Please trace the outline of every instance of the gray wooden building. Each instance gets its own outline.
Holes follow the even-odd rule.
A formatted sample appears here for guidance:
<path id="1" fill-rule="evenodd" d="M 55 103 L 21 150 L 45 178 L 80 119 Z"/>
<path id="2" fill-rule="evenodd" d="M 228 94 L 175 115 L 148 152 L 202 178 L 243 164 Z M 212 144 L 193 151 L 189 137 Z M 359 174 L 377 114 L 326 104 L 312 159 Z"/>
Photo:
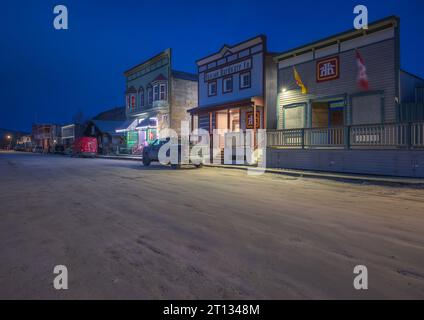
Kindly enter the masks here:
<path id="1" fill-rule="evenodd" d="M 331 127 L 349 125 L 392 123 L 399 121 L 399 105 L 403 102 L 410 101 L 417 87 L 424 86 L 424 80 L 400 70 L 400 20 L 395 17 L 390 17 L 369 25 L 369 30 L 352 30 L 282 53 L 276 57 L 278 64 L 278 121 L 277 125 L 278 129 Z M 360 88 L 357 83 L 358 77 L 357 52 L 363 58 L 369 85 L 367 90 Z M 295 80 L 293 67 L 295 68 L 307 90 L 307 94 L 302 94 Z"/>
<path id="2" fill-rule="evenodd" d="M 400 21 L 398 17 L 392 16 L 370 24 L 367 30 L 350 30 L 276 55 L 275 60 L 278 65 L 278 80 L 275 131 L 268 131 L 267 136 L 268 151 L 267 156 L 267 166 L 274 167 L 390 175 L 413 176 L 424 176 L 424 122 L 417 116 L 423 108 L 421 98 L 424 80 L 400 68 Z"/>

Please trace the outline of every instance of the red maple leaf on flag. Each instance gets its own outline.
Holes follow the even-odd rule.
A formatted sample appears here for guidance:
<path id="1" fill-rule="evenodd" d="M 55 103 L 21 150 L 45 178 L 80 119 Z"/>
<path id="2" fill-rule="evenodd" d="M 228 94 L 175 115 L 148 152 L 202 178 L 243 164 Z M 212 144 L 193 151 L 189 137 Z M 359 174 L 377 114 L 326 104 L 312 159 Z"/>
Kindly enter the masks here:
<path id="1" fill-rule="evenodd" d="M 369 85 L 368 76 L 367 76 L 365 63 L 363 58 L 357 49 L 356 50 L 356 57 L 358 69 L 358 73 L 357 82 L 360 88 L 364 89 L 362 90 L 367 90 L 369 89 Z"/>

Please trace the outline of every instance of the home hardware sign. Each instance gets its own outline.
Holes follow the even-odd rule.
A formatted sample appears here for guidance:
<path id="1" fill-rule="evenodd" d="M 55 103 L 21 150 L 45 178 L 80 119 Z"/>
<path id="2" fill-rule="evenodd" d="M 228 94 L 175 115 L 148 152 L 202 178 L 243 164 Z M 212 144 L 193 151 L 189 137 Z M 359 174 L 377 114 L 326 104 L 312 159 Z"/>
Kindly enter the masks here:
<path id="1" fill-rule="evenodd" d="M 252 65 L 252 59 L 250 58 L 245 60 L 244 60 L 216 70 L 209 72 L 205 74 L 205 81 L 208 81 L 223 77 L 229 75 L 243 71 L 249 69 L 251 69 Z"/>
<path id="2" fill-rule="evenodd" d="M 316 69 L 316 76 L 317 82 L 321 82 L 333 80 L 338 79 L 340 75 L 340 63 L 338 55 L 337 57 L 334 57 L 318 61 L 317 60 Z"/>

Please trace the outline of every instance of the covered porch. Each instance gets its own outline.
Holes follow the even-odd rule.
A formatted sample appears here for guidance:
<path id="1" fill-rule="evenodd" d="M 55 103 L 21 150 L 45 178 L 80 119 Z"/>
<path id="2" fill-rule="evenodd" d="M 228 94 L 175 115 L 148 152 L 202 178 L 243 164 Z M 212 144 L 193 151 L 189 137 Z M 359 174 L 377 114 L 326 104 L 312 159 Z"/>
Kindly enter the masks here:
<path id="1" fill-rule="evenodd" d="M 245 130 L 250 129 L 255 131 L 258 129 L 264 129 L 266 121 L 265 116 L 266 114 L 262 97 L 252 97 L 254 98 L 224 104 L 207 107 L 200 107 L 189 110 L 191 117 L 191 125 L 192 129 L 202 129 L 208 131 L 212 138 L 214 130 L 218 130 L 219 136 L 218 147 L 222 149 L 225 145 L 225 133 L 245 131 Z"/>

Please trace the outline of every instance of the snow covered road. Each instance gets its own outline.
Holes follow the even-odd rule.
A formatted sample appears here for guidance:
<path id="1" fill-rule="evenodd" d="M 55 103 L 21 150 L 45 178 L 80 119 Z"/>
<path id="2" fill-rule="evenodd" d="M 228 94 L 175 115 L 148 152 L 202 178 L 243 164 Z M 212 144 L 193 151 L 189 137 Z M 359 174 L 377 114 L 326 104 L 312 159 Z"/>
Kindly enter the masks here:
<path id="1" fill-rule="evenodd" d="M 72 299 L 293 299 L 424 298 L 424 190 L 365 185 L 287 177 L 276 175 L 248 176 L 245 171 L 211 168 L 174 170 L 156 165 L 145 169 L 140 162 L 102 159 L 86 159 L 19 153 L 0 152 L 0 298 Z M 69 290 L 56 291 L 53 287 L 54 265 L 66 265 L 69 272 Z M 368 266 L 369 291 L 356 291 L 353 286 L 353 270 L 356 265 Z"/>

